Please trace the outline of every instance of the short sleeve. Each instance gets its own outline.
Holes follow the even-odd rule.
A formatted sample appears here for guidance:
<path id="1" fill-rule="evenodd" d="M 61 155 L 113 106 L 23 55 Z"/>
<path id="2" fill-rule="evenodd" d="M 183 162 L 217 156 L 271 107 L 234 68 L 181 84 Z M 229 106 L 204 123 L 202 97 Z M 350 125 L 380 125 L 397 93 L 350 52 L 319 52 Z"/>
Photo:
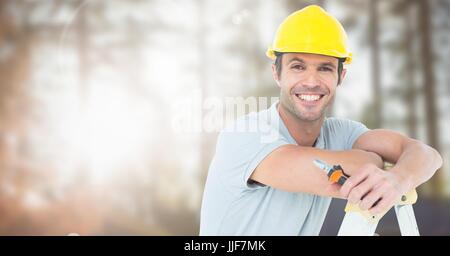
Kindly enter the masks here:
<path id="1" fill-rule="evenodd" d="M 258 129 L 244 129 L 244 131 L 237 129 L 239 124 L 230 129 L 226 129 L 219 134 L 214 161 L 210 169 L 218 174 L 223 184 L 232 192 L 236 194 L 244 190 L 251 189 L 257 189 L 263 187 L 263 184 L 254 183 L 250 183 L 249 179 L 256 167 L 272 152 L 281 146 L 289 144 L 287 139 L 283 138 L 277 129 L 267 124 L 258 124 Z M 248 118 L 239 121 L 241 125 L 245 122 L 245 125 L 254 121 Z"/>
<path id="2" fill-rule="evenodd" d="M 330 136 L 343 150 L 347 150 L 352 149 L 354 143 L 361 135 L 369 130 L 365 125 L 359 122 L 351 120 L 346 119 L 334 118 L 328 118 L 327 121 L 328 130 L 331 132 Z"/>

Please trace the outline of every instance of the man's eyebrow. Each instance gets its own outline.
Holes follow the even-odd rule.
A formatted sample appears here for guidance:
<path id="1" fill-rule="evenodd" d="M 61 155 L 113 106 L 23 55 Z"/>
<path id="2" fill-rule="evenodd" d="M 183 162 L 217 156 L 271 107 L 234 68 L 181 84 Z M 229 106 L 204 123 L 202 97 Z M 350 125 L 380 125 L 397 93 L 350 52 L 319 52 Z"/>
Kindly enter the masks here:
<path id="1" fill-rule="evenodd" d="M 335 69 L 336 67 L 336 65 L 334 63 L 330 62 L 323 62 L 325 63 L 320 63 L 320 66 L 323 66 L 321 67 L 326 66 L 331 67 Z"/>
<path id="2" fill-rule="evenodd" d="M 324 63 L 320 63 L 319 66 L 326 66 L 336 69 L 336 65 L 334 63 L 330 62 L 322 62 Z M 297 61 L 302 63 L 306 63 L 305 62 L 303 59 L 296 57 L 294 57 L 288 61 L 288 64 L 292 62 Z"/>
<path id="3" fill-rule="evenodd" d="M 294 57 L 287 62 L 290 63 L 294 61 L 298 61 L 299 62 L 304 63 L 306 62 L 302 59 L 297 57 Z"/>

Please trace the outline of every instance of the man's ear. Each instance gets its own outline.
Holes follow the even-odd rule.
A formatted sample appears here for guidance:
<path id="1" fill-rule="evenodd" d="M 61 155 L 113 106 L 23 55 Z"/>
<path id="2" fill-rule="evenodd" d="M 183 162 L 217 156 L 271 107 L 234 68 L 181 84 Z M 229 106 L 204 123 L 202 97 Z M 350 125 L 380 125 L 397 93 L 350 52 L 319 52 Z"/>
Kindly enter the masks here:
<path id="1" fill-rule="evenodd" d="M 278 86 L 278 87 L 282 87 L 280 85 L 279 78 L 275 64 L 272 64 L 272 74 L 274 79 Z"/>
<path id="2" fill-rule="evenodd" d="M 344 68 L 343 68 L 341 73 L 340 82 L 338 85 L 339 87 L 340 83 L 341 85 L 346 75 L 347 70 Z"/>

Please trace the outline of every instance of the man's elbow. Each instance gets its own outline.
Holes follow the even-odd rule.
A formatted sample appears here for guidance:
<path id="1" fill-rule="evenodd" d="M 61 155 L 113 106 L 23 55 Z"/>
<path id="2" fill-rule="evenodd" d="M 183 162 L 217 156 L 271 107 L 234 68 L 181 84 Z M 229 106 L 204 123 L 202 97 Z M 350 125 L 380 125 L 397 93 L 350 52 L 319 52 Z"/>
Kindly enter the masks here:
<path id="1" fill-rule="evenodd" d="M 429 147 L 431 151 L 434 156 L 434 161 L 436 165 L 436 169 L 440 169 L 442 167 L 443 163 L 443 159 L 440 153 L 435 149 L 431 147 Z"/>
<path id="2" fill-rule="evenodd" d="M 430 160 L 431 159 L 432 159 L 433 169 L 437 170 L 441 168 L 443 164 L 443 159 L 441 155 L 437 150 L 430 146 L 424 143 L 420 142 L 416 142 L 416 145 L 420 147 L 424 155 L 428 155 Z"/>

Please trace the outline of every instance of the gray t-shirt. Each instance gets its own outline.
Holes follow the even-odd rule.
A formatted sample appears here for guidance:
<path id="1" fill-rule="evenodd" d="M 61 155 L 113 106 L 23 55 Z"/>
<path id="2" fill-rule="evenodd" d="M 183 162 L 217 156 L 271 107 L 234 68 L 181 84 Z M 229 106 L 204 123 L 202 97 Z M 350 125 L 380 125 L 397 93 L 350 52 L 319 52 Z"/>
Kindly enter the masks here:
<path id="1" fill-rule="evenodd" d="M 210 166 L 204 192 L 201 211 L 200 230 L 200 235 L 318 235 L 322 226 L 331 201 L 331 197 L 325 197 L 304 193 L 289 192 L 260 184 L 249 182 L 249 178 L 254 170 L 263 159 L 278 147 L 288 144 L 298 145 L 288 131 L 280 117 L 277 108 L 278 103 L 274 103 L 269 109 L 247 115 L 239 119 L 232 125 L 224 129 L 219 135 L 215 155 Z M 350 120 L 334 118 L 327 118 L 324 122 L 315 145 L 316 148 L 331 150 L 349 150 L 360 135 L 368 130 L 363 124 Z"/>

